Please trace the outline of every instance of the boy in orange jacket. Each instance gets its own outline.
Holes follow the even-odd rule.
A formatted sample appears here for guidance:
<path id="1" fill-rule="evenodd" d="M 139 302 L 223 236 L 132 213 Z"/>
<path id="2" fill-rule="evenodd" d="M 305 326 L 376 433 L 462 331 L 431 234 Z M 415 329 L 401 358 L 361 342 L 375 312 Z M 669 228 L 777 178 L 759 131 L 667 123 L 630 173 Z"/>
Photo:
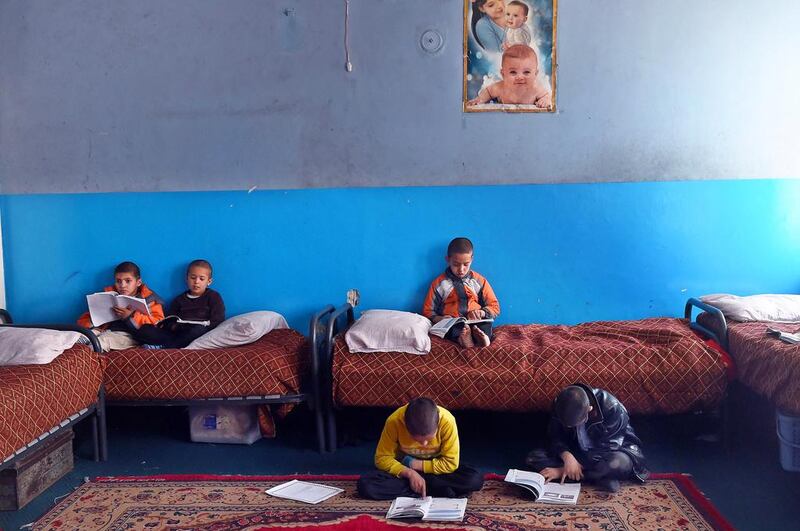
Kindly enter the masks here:
<path id="1" fill-rule="evenodd" d="M 104 291 L 114 291 L 121 295 L 133 296 L 145 299 L 149 307 L 151 316 L 145 315 L 128 307 L 122 308 L 115 307 L 113 310 L 119 320 L 97 327 L 93 326 L 89 312 L 84 313 L 78 320 L 79 325 L 93 330 L 97 336 L 104 351 L 118 350 L 132 347 L 138 345 L 131 337 L 130 332 L 137 330 L 143 325 L 156 323 L 164 318 L 163 303 L 160 297 L 142 282 L 140 269 L 134 262 L 126 261 L 117 265 L 114 270 L 114 286 L 105 286 Z"/>
<path id="2" fill-rule="evenodd" d="M 447 317 L 457 317 L 462 316 L 469 320 L 496 318 L 500 312 L 499 302 L 489 282 L 481 275 L 471 270 L 474 246 L 468 238 L 455 238 L 449 243 L 446 258 L 448 268 L 431 283 L 423 307 L 423 315 L 431 320 L 434 324 Z M 492 322 L 485 322 L 467 326 L 461 323 L 453 326 L 444 338 L 457 342 L 463 347 L 470 348 L 474 346 L 488 346 L 491 340 L 492 330 Z"/>

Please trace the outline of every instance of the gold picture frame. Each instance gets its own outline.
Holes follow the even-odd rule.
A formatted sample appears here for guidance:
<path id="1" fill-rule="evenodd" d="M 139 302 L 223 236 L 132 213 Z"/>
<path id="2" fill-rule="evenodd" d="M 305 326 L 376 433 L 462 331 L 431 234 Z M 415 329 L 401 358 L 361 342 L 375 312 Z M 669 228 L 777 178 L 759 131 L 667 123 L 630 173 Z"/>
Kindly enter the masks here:
<path id="1" fill-rule="evenodd" d="M 463 82 L 462 105 L 464 112 L 505 112 L 556 113 L 556 70 L 557 0 L 464 0 L 463 27 Z"/>

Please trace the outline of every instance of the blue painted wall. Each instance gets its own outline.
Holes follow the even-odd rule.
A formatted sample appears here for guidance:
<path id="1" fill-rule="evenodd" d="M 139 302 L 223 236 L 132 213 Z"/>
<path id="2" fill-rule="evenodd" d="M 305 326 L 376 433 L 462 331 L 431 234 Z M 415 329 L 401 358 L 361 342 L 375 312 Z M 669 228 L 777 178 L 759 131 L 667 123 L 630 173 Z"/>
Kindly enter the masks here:
<path id="1" fill-rule="evenodd" d="M 347 288 L 360 288 L 364 308 L 419 309 L 428 282 L 444 268 L 445 246 L 452 236 L 467 235 L 476 243 L 475 269 L 489 277 L 502 303 L 502 323 L 523 322 L 573 323 L 588 320 L 678 315 L 687 296 L 720 291 L 744 294 L 763 292 L 798 292 L 800 284 L 800 180 L 731 181 L 419 188 L 345 189 L 282 191 L 1 196 L 9 307 L 20 321 L 70 321 L 85 309 L 84 295 L 108 284 L 114 264 L 129 258 L 142 266 L 145 281 L 167 298 L 180 292 L 185 262 L 203 256 L 215 265 L 215 286 L 225 297 L 231 314 L 256 309 L 274 309 L 286 315 L 292 326 L 306 331 L 310 314 L 324 304 L 343 302 Z"/>

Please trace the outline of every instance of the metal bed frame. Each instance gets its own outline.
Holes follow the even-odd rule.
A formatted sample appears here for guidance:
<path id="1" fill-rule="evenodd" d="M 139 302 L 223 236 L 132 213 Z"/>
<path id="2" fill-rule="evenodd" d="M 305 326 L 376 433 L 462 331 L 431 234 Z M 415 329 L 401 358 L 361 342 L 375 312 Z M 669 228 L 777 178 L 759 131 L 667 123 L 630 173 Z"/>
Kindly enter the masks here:
<path id="1" fill-rule="evenodd" d="M 684 311 L 684 316 L 688 323 L 691 329 L 696 331 L 702 335 L 715 341 L 729 354 L 728 327 L 724 314 L 721 310 L 706 303 L 696 298 L 692 297 L 687 300 Z M 726 389 L 725 396 L 719 407 L 718 413 L 720 418 L 720 425 L 718 429 L 723 448 L 726 452 L 731 450 L 731 438 L 730 407 L 728 404 L 728 394 Z M 697 322 L 692 316 L 694 307 L 709 314 L 717 321 L 721 335 L 715 332 Z"/>
<path id="2" fill-rule="evenodd" d="M 311 381 L 306 383 L 307 392 L 287 394 L 261 395 L 253 395 L 241 397 L 218 397 L 187 399 L 155 399 L 133 400 L 109 400 L 106 405 L 113 406 L 138 407 L 145 406 L 203 406 L 223 404 L 230 405 L 260 405 L 293 403 L 297 404 L 306 402 L 311 410 L 315 412 L 318 451 L 322 454 L 325 450 L 325 438 L 323 424 L 323 414 L 319 391 L 320 387 L 319 381 L 320 375 L 318 360 L 313 354 L 312 347 L 311 372 Z M 319 321 L 329 311 L 326 307 L 312 317 L 310 334 L 312 346 L 321 339 L 317 329 Z M 330 310 L 334 309 L 331 305 Z"/>
<path id="3" fill-rule="evenodd" d="M 327 444 L 327 452 L 335 452 L 337 448 L 337 434 L 336 421 L 333 400 L 332 361 L 333 339 L 335 335 L 349 327 L 354 321 L 354 307 L 348 302 L 336 308 L 330 304 L 315 314 L 311 322 L 312 354 L 313 365 L 319 373 L 319 384 L 320 400 L 324 413 L 325 436 Z M 322 423 L 322 416 L 318 416 L 318 422 Z"/>
<path id="4" fill-rule="evenodd" d="M 337 431 L 335 411 L 333 400 L 333 376 L 332 372 L 333 356 L 333 338 L 351 326 L 354 321 L 354 308 L 350 303 L 345 303 L 334 310 L 333 306 L 329 306 L 317 313 L 312 321 L 312 328 L 325 329 L 324 341 L 320 342 L 315 339 L 313 344 L 312 356 L 320 372 L 320 384 L 321 400 L 324 410 L 327 445 L 327 452 L 335 452 L 337 448 Z M 690 327 L 715 340 L 727 351 L 727 335 L 720 339 L 714 332 L 691 320 L 692 307 L 696 307 L 713 314 L 720 320 L 724 330 L 728 331 L 721 311 L 696 299 L 691 299 L 687 302 L 685 310 Z M 686 413 L 690 415 L 699 414 L 718 420 L 716 431 L 725 450 L 729 450 L 729 408 L 724 397 L 717 409 Z"/>
<path id="5" fill-rule="evenodd" d="M 726 320 L 722 311 L 695 298 L 689 298 L 686 303 L 685 308 L 684 315 L 692 329 L 714 340 L 723 347 L 727 353 L 728 349 L 728 329 Z M 717 337 L 719 335 L 692 319 L 693 308 L 697 308 L 711 315 L 717 320 L 724 337 Z"/>
<path id="6" fill-rule="evenodd" d="M 108 456 L 107 433 L 104 386 L 101 384 L 98 394 L 97 401 L 80 411 L 63 420 L 58 425 L 41 435 L 18 450 L 8 459 L 0 463 L 0 470 L 10 468 L 19 460 L 32 452 L 38 445 L 49 437 L 67 428 L 72 428 L 75 424 L 88 417 L 92 419 L 93 457 L 95 461 L 106 461 Z M 101 347 L 94 333 L 85 328 L 74 325 L 50 324 L 14 324 L 10 312 L 0 308 L 0 326 L 20 328 L 42 328 L 54 330 L 79 332 L 87 338 L 94 352 L 101 353 Z"/>

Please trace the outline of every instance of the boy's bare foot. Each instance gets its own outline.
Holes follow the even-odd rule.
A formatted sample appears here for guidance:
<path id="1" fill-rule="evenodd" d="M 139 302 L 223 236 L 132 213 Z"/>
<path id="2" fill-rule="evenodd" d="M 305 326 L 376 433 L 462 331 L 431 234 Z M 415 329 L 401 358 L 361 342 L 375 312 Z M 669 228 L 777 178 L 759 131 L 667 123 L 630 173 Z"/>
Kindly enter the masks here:
<path id="1" fill-rule="evenodd" d="M 464 326 L 460 335 L 459 334 L 458 342 L 461 347 L 466 348 L 472 348 L 475 346 L 473 340 L 472 334 L 470 332 L 470 326 Z"/>
<path id="2" fill-rule="evenodd" d="M 490 338 L 477 326 L 473 325 L 471 328 L 471 334 L 473 339 L 476 346 L 481 347 L 485 347 L 490 345 Z"/>

